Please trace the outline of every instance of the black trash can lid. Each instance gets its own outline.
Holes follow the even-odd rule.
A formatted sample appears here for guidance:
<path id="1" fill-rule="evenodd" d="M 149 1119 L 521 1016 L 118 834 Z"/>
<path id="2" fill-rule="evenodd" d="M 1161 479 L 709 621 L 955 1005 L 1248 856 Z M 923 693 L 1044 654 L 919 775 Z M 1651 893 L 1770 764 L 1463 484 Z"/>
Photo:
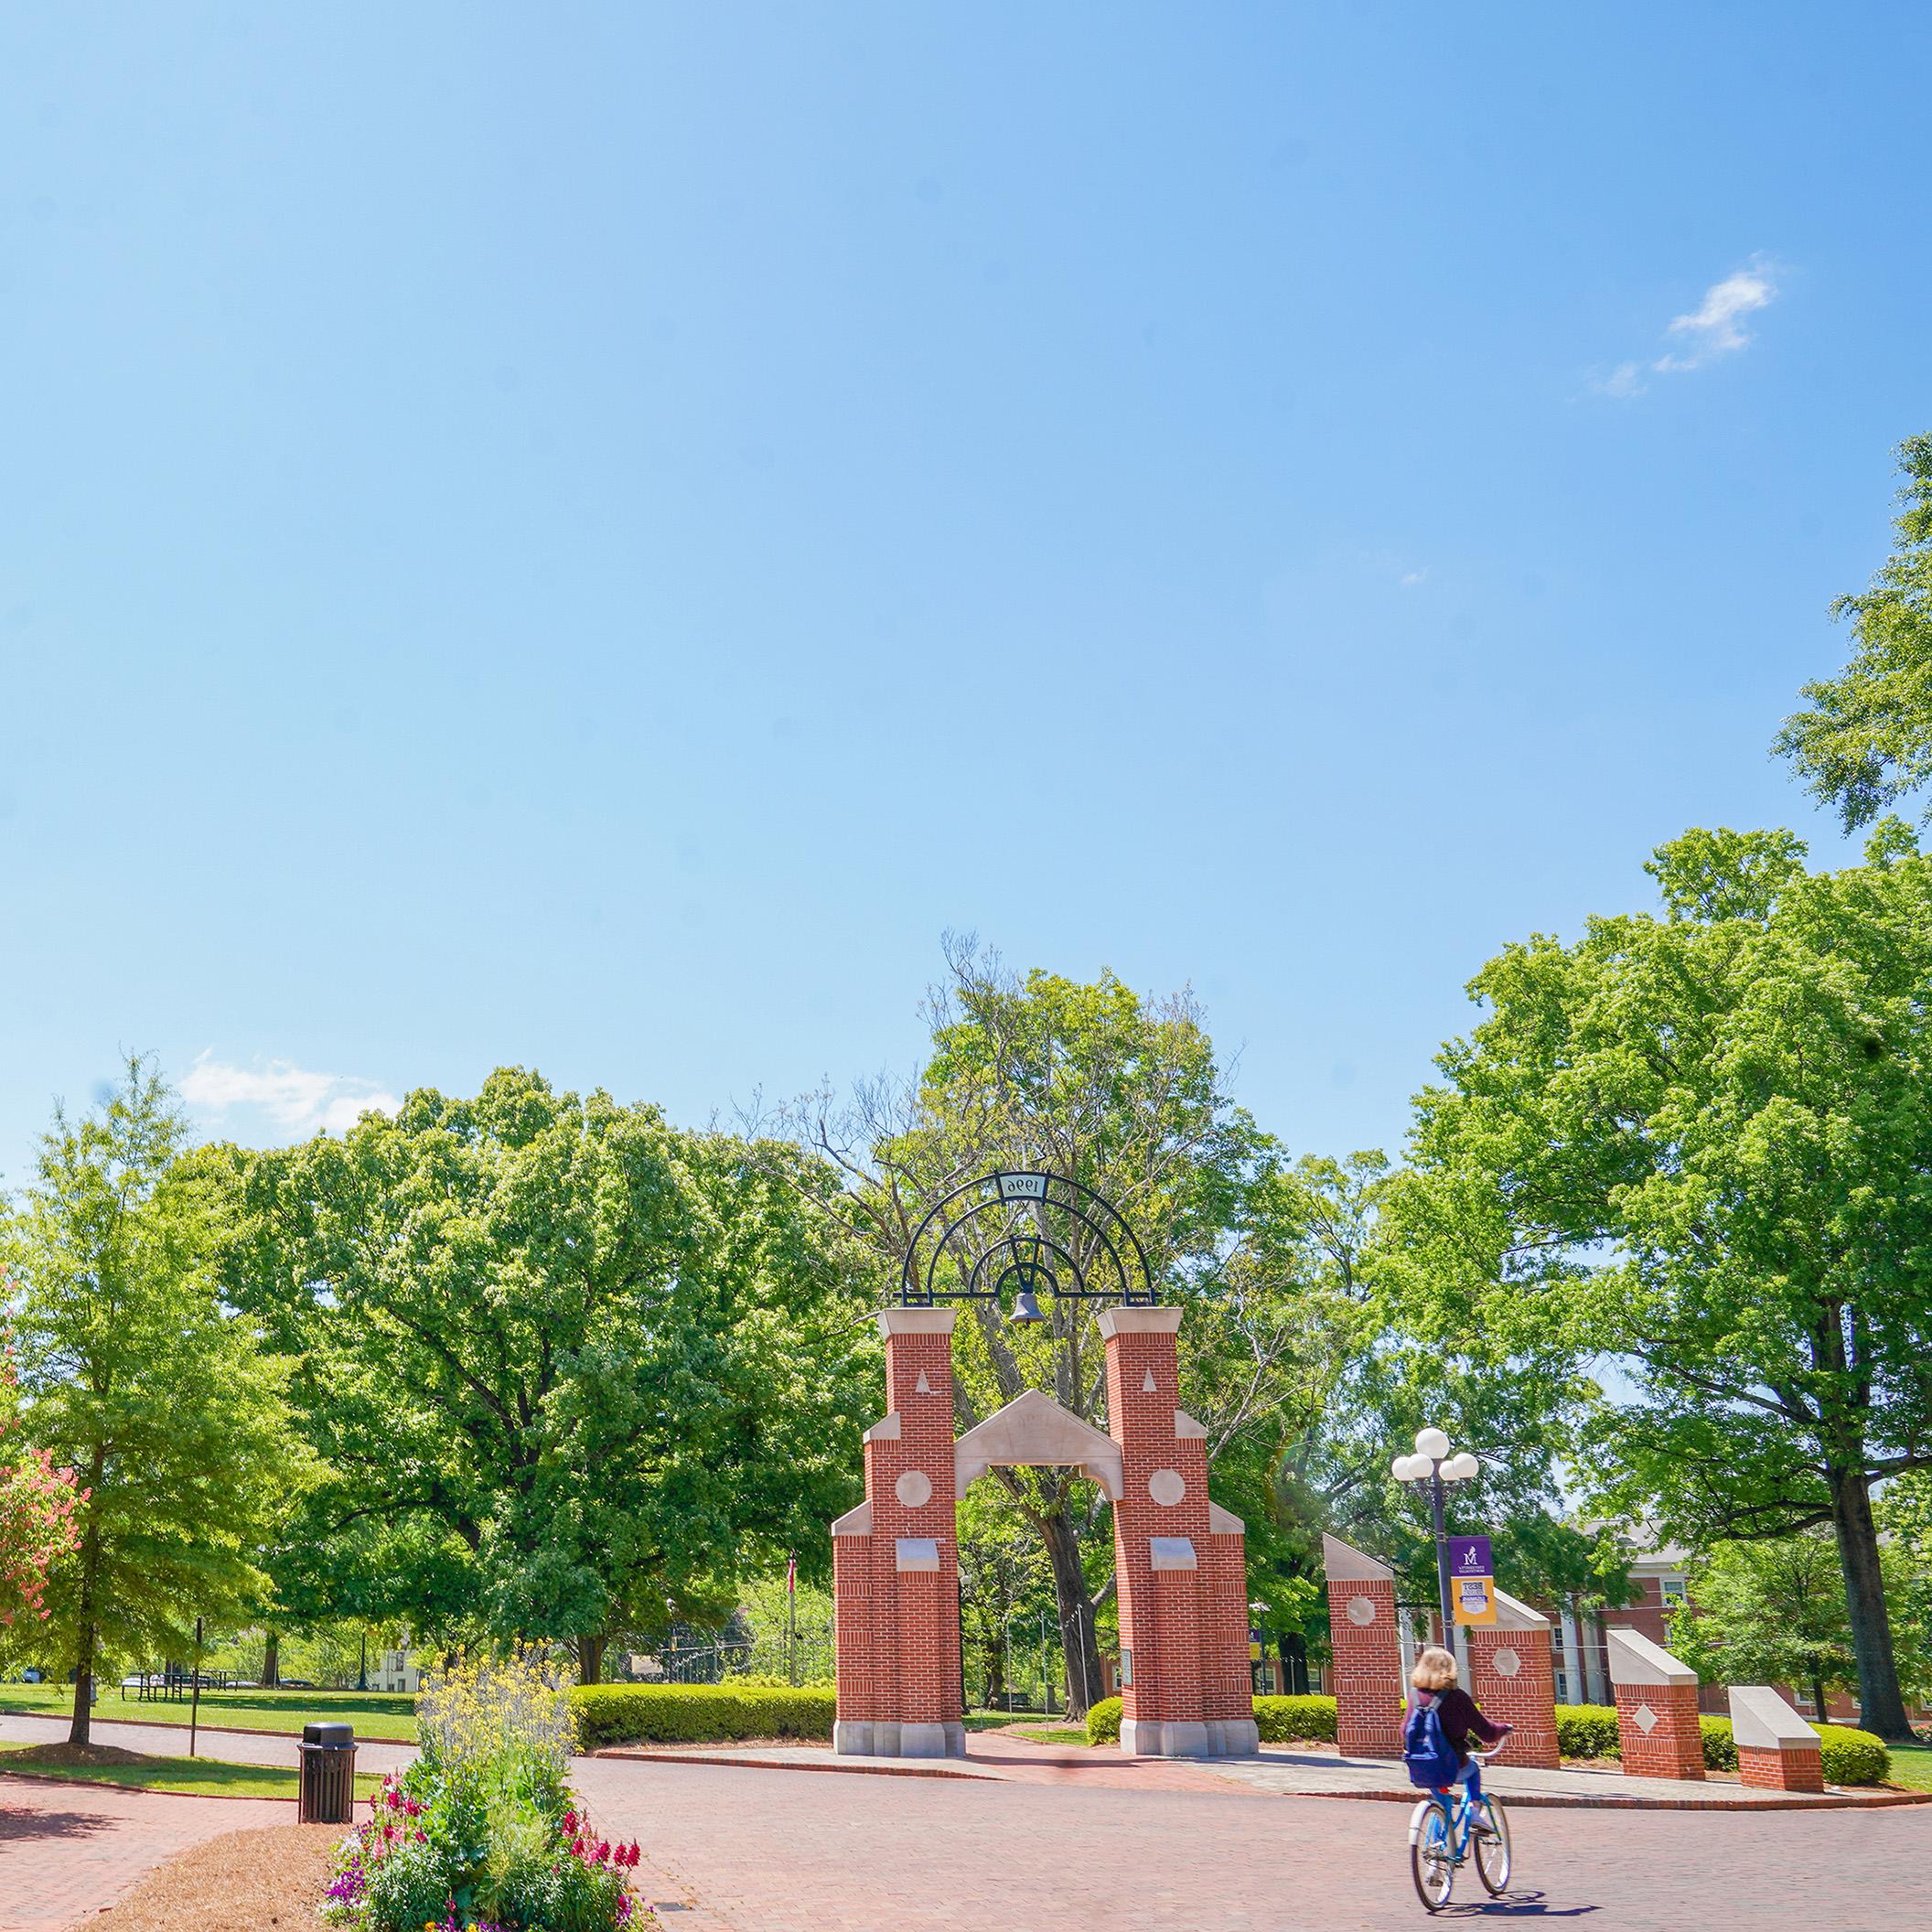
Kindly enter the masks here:
<path id="1" fill-rule="evenodd" d="M 304 1725 L 303 1739 L 304 1744 L 329 1747 L 341 1748 L 352 1746 L 355 1741 L 352 1724 L 344 1723 L 313 1723 Z"/>

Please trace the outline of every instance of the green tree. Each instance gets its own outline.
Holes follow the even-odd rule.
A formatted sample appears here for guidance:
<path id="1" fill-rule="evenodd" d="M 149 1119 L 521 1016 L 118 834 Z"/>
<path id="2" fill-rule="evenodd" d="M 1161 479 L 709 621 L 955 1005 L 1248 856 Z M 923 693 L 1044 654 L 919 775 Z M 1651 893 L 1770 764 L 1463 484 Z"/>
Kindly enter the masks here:
<path id="1" fill-rule="evenodd" d="M 1932 1176 L 1924 1152 L 1932 1142 L 1932 867 L 1897 821 L 1884 823 L 1861 867 L 1809 875 L 1792 834 L 1690 832 L 1655 856 L 1664 913 L 1595 918 L 1574 945 L 1541 937 L 1506 949 L 1472 982 L 1488 1017 L 1440 1057 L 1445 1080 L 1419 1096 L 1413 1180 L 1401 1197 L 1402 1240 L 1390 1261 L 1415 1328 L 1506 1363 L 1525 1354 L 1615 1360 L 1631 1390 L 1581 1417 L 1577 1474 L 1603 1507 L 1627 1519 L 1649 1514 L 1690 1545 L 1780 1536 L 1829 1521 L 1837 1540 L 1865 1725 L 1893 1738 L 1907 1735 L 1872 1506 L 1873 1483 L 1932 1463 Z"/>
<path id="2" fill-rule="evenodd" d="M 1183 1398 L 1208 1432 L 1208 1449 L 1230 1508 L 1253 1511 L 1251 1562 L 1271 1580 L 1278 1559 L 1270 1475 L 1283 1441 L 1317 1411 L 1334 1365 L 1351 1347 L 1359 1287 L 1324 1253 L 1325 1175 L 1287 1171 L 1276 1148 L 1230 1097 L 1199 1008 L 1189 994 L 1144 1000 L 1110 974 L 1085 985 L 1039 971 L 1015 977 L 968 942 L 949 941 L 949 980 L 929 1000 L 930 1057 L 912 1081 L 864 1086 L 849 1108 L 819 1098 L 794 1115 L 792 1129 L 839 1178 L 837 1193 L 822 1198 L 868 1260 L 878 1293 L 892 1293 L 921 1216 L 950 1188 L 996 1168 L 1043 1169 L 1086 1185 L 1111 1202 L 1137 1230 L 1162 1295 L 1186 1306 L 1180 1335 Z M 956 1423 L 962 1431 L 1033 1387 L 1096 1425 L 1104 1422 L 1104 1354 L 1093 1304 L 1061 1298 L 1038 1327 L 1015 1327 L 988 1301 L 969 1303 L 955 1335 Z M 1071 1712 L 1085 1711 L 1088 1684 L 1100 1681 L 1096 1630 L 1113 1587 L 1105 1497 L 1067 1470 L 996 1470 L 992 1476 L 1041 1540 L 1051 1569 Z M 1092 1260 L 1076 1235 L 1077 1261 Z"/>
<path id="3" fill-rule="evenodd" d="M 1761 1541 L 1720 1543 L 1691 1572 L 1689 1605 L 1671 1619 L 1672 1648 L 1705 1681 L 1802 1685 L 1810 1690 L 1821 1722 L 1828 1690 L 1852 1683 L 1856 1674 L 1843 1581 L 1832 1538 L 1820 1530 Z"/>
<path id="4" fill-rule="evenodd" d="M 786 1151 L 672 1130 L 652 1107 L 554 1092 L 537 1074 L 504 1068 L 472 1100 L 413 1092 L 392 1121 L 370 1114 L 349 1132 L 242 1162 L 243 1208 L 223 1263 L 231 1295 L 259 1312 L 295 1366 L 304 1424 L 330 1476 L 314 1493 L 277 1565 L 284 1600 L 301 1624 L 326 1603 L 338 1614 L 404 1621 L 422 1635 L 477 1622 L 496 1635 L 573 1638 L 585 1681 L 596 1681 L 609 1638 L 661 1622 L 665 1598 L 706 1600 L 789 1545 L 821 1551 L 825 1519 L 851 1502 L 872 1372 L 847 1288 L 800 1195 L 817 1183 Z"/>
<path id="5" fill-rule="evenodd" d="M 60 1666 L 75 1675 L 71 1743 L 88 1744 L 92 1681 L 102 1654 L 141 1658 L 183 1653 L 194 1617 L 236 1620 L 266 1587 L 259 1562 L 280 1496 L 305 1482 L 305 1462 L 289 1433 L 283 1366 L 261 1350 L 256 1326 L 218 1298 L 210 1264 L 219 1202 L 206 1177 L 182 1158 L 187 1128 L 157 1071 L 139 1058 L 129 1060 L 120 1087 L 94 1111 L 76 1122 L 59 1111 L 37 1158 L 36 1180 L 0 1229 L 17 1296 L 16 1321 L 29 1426 L 40 1447 L 77 1470 L 87 1495 L 75 1510 L 79 1547 L 53 1566 L 45 1597 Z"/>
<path id="6" fill-rule="evenodd" d="M 1848 830 L 1864 824 L 1932 778 L 1932 435 L 1920 435 L 1901 444 L 1896 456 L 1904 476 L 1896 546 L 1867 591 L 1840 598 L 1832 613 L 1851 622 L 1855 649 L 1840 675 L 1803 687 L 1809 707 L 1787 719 L 1775 748 L 1791 759 L 1815 798 L 1838 809 Z"/>

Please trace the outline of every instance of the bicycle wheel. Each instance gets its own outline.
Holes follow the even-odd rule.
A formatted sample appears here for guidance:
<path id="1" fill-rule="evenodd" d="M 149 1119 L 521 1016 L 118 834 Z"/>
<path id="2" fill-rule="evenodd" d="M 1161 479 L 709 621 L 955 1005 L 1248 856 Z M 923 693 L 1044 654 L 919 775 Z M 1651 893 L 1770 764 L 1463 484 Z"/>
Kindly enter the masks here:
<path id="1" fill-rule="evenodd" d="M 1474 1838 L 1475 1860 L 1479 1879 L 1491 1895 L 1500 1894 L 1508 1885 L 1511 1872 L 1511 1847 L 1507 1817 L 1498 1800 L 1485 1795 Z"/>
<path id="2" fill-rule="evenodd" d="M 1411 1873 L 1418 1897 L 1431 1913 L 1450 1902 L 1454 1878 L 1454 1862 L 1448 1821 L 1441 1806 L 1430 1804 L 1428 1816 L 1411 1841 Z"/>

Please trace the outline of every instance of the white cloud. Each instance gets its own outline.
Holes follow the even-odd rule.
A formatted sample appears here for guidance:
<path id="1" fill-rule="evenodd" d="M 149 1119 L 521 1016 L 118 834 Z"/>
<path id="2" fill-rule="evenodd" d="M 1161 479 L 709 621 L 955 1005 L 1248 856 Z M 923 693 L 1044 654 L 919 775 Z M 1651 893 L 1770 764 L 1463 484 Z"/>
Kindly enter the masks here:
<path id="1" fill-rule="evenodd" d="M 286 1060 L 257 1060 L 246 1068 L 220 1061 L 203 1052 L 179 1084 L 183 1098 L 199 1112 L 223 1116 L 235 1110 L 257 1110 L 274 1129 L 295 1138 L 320 1132 L 341 1132 L 353 1125 L 362 1112 L 372 1110 L 390 1115 L 399 1111 L 399 1099 L 372 1080 L 306 1070 Z"/>
<path id="2" fill-rule="evenodd" d="M 1771 305 L 1779 291 L 1773 265 L 1763 256 L 1755 256 L 1747 265 L 1709 286 L 1697 308 L 1672 319 L 1665 332 L 1680 346 L 1648 360 L 1634 360 L 1618 364 L 1607 376 L 1593 378 L 1592 388 L 1598 393 L 1618 399 L 1645 393 L 1648 375 L 1684 373 L 1746 348 L 1753 338 L 1744 318 Z"/>

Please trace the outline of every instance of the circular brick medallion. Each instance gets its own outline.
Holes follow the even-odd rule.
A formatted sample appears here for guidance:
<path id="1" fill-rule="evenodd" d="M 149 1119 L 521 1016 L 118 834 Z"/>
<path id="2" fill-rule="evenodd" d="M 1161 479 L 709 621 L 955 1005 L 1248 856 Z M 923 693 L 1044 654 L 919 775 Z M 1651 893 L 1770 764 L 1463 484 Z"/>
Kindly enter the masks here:
<path id="1" fill-rule="evenodd" d="M 1506 1678 L 1512 1679 L 1518 1675 L 1521 1668 L 1521 1659 L 1517 1650 L 1504 1646 L 1494 1652 L 1491 1660 L 1494 1668 L 1498 1674 Z"/>
<path id="2" fill-rule="evenodd" d="M 932 1494 L 932 1485 L 928 1476 L 920 1470 L 909 1469 L 901 1474 L 895 1485 L 895 1493 L 901 1504 L 909 1508 L 920 1508 L 928 1502 Z"/>
<path id="3" fill-rule="evenodd" d="M 1163 1468 L 1153 1473 L 1148 1481 L 1148 1494 L 1156 1504 L 1170 1508 L 1181 1502 L 1186 1494 L 1185 1478 L 1176 1471 L 1169 1468 Z"/>
<path id="4" fill-rule="evenodd" d="M 1367 1627 L 1375 1622 L 1377 1614 L 1375 1603 L 1365 1595 L 1356 1595 L 1348 1601 L 1346 1613 L 1350 1623 L 1359 1627 Z"/>

